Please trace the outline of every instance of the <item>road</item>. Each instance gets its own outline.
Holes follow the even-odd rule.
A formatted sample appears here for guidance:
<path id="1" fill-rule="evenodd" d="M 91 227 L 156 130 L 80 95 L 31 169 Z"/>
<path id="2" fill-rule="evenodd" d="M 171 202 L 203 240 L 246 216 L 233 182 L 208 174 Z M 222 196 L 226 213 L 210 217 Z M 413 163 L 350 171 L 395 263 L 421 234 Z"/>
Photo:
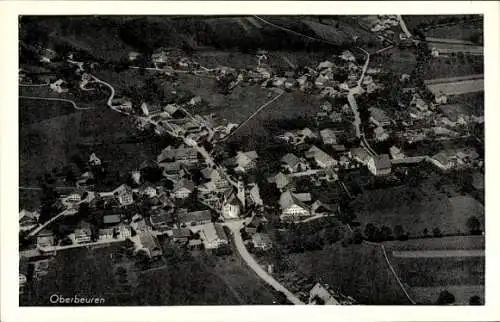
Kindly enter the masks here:
<path id="1" fill-rule="evenodd" d="M 284 293 L 288 300 L 295 305 L 305 305 L 305 303 L 303 302 L 285 287 L 277 281 L 262 268 L 248 251 L 245 246 L 239 230 L 238 226 L 234 225 L 225 225 L 230 228 L 233 234 L 235 246 L 240 255 L 245 261 L 250 268 L 252 268 L 259 277 L 276 290 L 280 292 Z"/>
<path id="2" fill-rule="evenodd" d="M 58 219 L 62 217 L 76 214 L 78 211 L 74 209 L 66 209 L 55 216 L 41 225 L 39 226 L 28 234 L 27 237 L 30 238 L 36 235 L 42 230 L 49 225 Z"/>
<path id="3" fill-rule="evenodd" d="M 95 107 L 90 107 L 84 108 L 80 107 L 73 101 L 68 99 L 54 98 L 37 97 L 31 96 L 26 96 L 20 95 L 19 98 L 37 100 L 57 101 L 59 101 L 66 102 L 71 104 L 76 110 L 85 110 L 92 109 Z"/>
<path id="4" fill-rule="evenodd" d="M 401 28 L 407 37 L 410 38 L 412 37 L 412 35 L 409 31 L 401 15 L 397 15 Z"/>
<path id="5" fill-rule="evenodd" d="M 468 257 L 485 257 L 485 251 L 478 249 L 476 250 L 425 250 L 403 251 L 393 251 L 392 254 L 394 257 L 403 258 L 436 258 L 457 257 L 461 258 Z"/>

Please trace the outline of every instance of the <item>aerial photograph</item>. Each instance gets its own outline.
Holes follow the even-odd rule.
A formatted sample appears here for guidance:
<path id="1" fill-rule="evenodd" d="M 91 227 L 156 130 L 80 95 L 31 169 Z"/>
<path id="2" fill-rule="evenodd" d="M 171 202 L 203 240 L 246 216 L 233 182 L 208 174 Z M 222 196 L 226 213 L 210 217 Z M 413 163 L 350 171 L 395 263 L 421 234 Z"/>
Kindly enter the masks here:
<path id="1" fill-rule="evenodd" d="M 484 72 L 483 15 L 385 15 L 179 15 L 31 15 L 18 17 L 19 227 L 19 306 L 175 306 L 210 305 L 485 305 Z"/>

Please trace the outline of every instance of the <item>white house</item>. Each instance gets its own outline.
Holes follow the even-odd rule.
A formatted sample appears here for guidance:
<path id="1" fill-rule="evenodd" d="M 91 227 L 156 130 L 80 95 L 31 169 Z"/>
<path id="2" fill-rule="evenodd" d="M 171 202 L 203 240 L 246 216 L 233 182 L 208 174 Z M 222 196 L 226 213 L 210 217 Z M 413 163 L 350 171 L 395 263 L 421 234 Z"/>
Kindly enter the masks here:
<path id="1" fill-rule="evenodd" d="M 282 164 L 282 167 L 291 173 L 304 171 L 307 170 L 307 163 L 302 160 L 293 154 L 289 153 L 284 156 L 283 156 L 281 160 Z"/>
<path id="2" fill-rule="evenodd" d="M 181 179 L 180 181 L 176 182 L 172 191 L 173 196 L 178 199 L 184 199 L 188 197 L 193 191 L 195 187 L 194 183 L 193 182 L 186 179 Z"/>
<path id="3" fill-rule="evenodd" d="M 302 219 L 302 218 L 312 216 L 309 207 L 304 202 L 300 200 L 301 195 L 294 194 L 289 191 L 284 191 L 281 195 L 279 200 L 281 211 L 280 219 L 286 221 L 296 221 Z"/>
<path id="4" fill-rule="evenodd" d="M 93 166 L 97 166 L 101 165 L 101 160 L 97 157 L 95 153 L 92 153 L 89 158 L 89 165 Z"/>
<path id="5" fill-rule="evenodd" d="M 320 131 L 320 134 L 324 144 L 328 144 L 333 145 L 337 143 L 336 136 L 334 131 L 330 129 L 324 129 Z M 337 113 L 335 114 L 340 114 L 338 113 Z"/>
<path id="6" fill-rule="evenodd" d="M 320 149 L 315 146 L 312 146 L 306 153 L 306 157 L 314 159 L 317 165 L 322 168 L 325 168 L 337 165 L 337 161 L 332 157 Z"/>
<path id="7" fill-rule="evenodd" d="M 244 152 L 238 151 L 236 156 L 235 159 L 236 166 L 235 171 L 241 172 L 245 172 L 255 168 L 256 164 L 256 161 L 258 157 L 256 151 L 252 151 Z"/>
<path id="8" fill-rule="evenodd" d="M 113 190 L 113 195 L 117 197 L 119 202 L 123 206 L 127 206 L 133 203 L 133 192 L 131 188 L 127 185 L 123 184 Z"/>
<path id="9" fill-rule="evenodd" d="M 328 290 L 328 286 L 324 286 L 319 283 L 318 283 L 310 290 L 309 303 L 313 305 L 315 304 L 332 305 L 340 305 L 340 304 L 333 296 Z"/>
<path id="10" fill-rule="evenodd" d="M 272 242 L 270 238 L 267 234 L 259 233 L 255 233 L 252 237 L 252 242 L 255 248 L 265 251 L 266 251 L 272 248 Z"/>
<path id="11" fill-rule="evenodd" d="M 372 156 L 368 159 L 368 163 L 367 164 L 368 168 L 373 175 L 380 176 L 389 175 L 391 172 L 391 162 L 388 154 L 383 154 L 382 155 Z"/>

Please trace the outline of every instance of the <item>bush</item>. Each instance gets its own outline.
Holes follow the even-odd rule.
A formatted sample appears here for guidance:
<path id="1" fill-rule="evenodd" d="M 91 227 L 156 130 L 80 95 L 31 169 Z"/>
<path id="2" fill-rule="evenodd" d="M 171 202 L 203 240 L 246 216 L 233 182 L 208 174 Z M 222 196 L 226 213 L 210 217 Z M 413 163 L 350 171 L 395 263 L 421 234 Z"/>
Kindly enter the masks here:
<path id="1" fill-rule="evenodd" d="M 445 290 L 441 292 L 437 300 L 436 304 L 439 305 L 447 305 L 451 304 L 455 302 L 455 298 L 453 294 L 452 294 L 446 290 Z"/>

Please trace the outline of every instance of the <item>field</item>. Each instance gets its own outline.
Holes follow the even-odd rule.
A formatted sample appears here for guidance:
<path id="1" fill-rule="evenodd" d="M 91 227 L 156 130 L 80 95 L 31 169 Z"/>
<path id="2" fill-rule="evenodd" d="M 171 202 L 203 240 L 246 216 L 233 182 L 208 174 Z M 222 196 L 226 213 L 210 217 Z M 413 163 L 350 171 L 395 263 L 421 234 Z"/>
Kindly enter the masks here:
<path id="1" fill-rule="evenodd" d="M 95 152 L 104 162 L 108 163 L 111 171 L 118 171 L 123 174 L 136 168 L 145 160 L 154 157 L 160 149 L 159 142 L 126 142 L 127 139 L 135 135 L 135 128 L 129 119 L 103 106 L 98 108 L 54 117 L 35 123 L 27 125 L 21 125 L 19 134 L 20 140 L 20 151 L 19 160 L 21 185 L 37 184 L 37 177 L 57 167 L 61 168 L 69 163 L 73 155 L 80 155 L 85 161 L 90 153 Z"/>
<path id="2" fill-rule="evenodd" d="M 319 250 L 289 255 L 288 259 L 296 268 L 300 275 L 309 276 L 329 284 L 332 288 L 340 290 L 343 294 L 351 296 L 362 304 L 378 304 L 393 305 L 410 304 L 387 265 L 380 247 L 368 244 L 354 245 L 343 247 L 338 243 Z"/>
<path id="3" fill-rule="evenodd" d="M 370 67 L 377 67 L 381 68 L 385 70 L 389 70 L 397 74 L 411 74 L 417 62 L 416 57 L 412 50 L 406 50 L 398 48 L 392 48 L 378 55 L 372 55 L 370 62 Z"/>
<path id="4" fill-rule="evenodd" d="M 473 74 L 482 74 L 484 71 L 483 57 L 479 56 L 468 56 L 464 58 L 460 58 L 457 56 L 452 56 L 448 57 L 439 57 L 429 60 L 425 65 L 422 75 L 422 79 L 444 78 L 448 77 L 467 76 Z"/>
<path id="5" fill-rule="evenodd" d="M 105 298 L 105 305 L 117 305 L 121 303 L 116 300 L 124 294 L 118 290 L 114 277 L 113 264 L 109 254 L 115 253 L 122 245 L 116 244 L 112 246 L 97 249 L 77 248 L 58 252 L 57 256 L 52 259 L 49 265 L 48 275 L 43 277 L 35 284 L 33 297 L 29 302 L 23 305 L 50 305 L 49 298 L 51 294 L 59 294 L 71 297 L 75 294 L 92 297 L 96 296 Z"/>
<path id="6" fill-rule="evenodd" d="M 471 93 L 482 92 L 484 91 L 484 79 L 479 79 L 477 80 L 468 80 L 453 82 L 439 83 L 427 85 L 428 89 L 435 95 L 439 93 L 444 93 L 447 95 L 458 95 Z"/>
<path id="7" fill-rule="evenodd" d="M 426 304 L 434 304 L 438 297 L 440 292 L 446 289 L 455 296 L 457 304 L 467 304 L 470 296 L 477 295 L 484 299 L 484 264 L 484 238 L 479 236 L 469 237 L 448 237 L 437 239 L 412 240 L 404 242 L 389 242 L 384 244 L 391 262 L 404 284 L 408 286 L 410 295 L 419 303 Z M 411 256 L 397 256 L 404 253 Z"/>
<path id="8" fill-rule="evenodd" d="M 357 219 L 363 226 L 371 222 L 380 226 L 385 225 L 392 229 L 397 225 L 401 225 L 404 230 L 412 236 L 424 236 L 423 230 L 427 229 L 427 233 L 431 235 L 434 228 L 439 228 L 442 234 L 468 233 L 467 221 L 470 216 L 476 216 L 484 228 L 484 208 L 475 200 L 470 197 L 455 195 L 449 199 L 449 193 L 435 188 L 432 183 L 421 183 L 420 188 L 413 188 L 404 185 L 382 189 L 366 190 L 356 197 L 353 206 L 357 215 Z"/>

